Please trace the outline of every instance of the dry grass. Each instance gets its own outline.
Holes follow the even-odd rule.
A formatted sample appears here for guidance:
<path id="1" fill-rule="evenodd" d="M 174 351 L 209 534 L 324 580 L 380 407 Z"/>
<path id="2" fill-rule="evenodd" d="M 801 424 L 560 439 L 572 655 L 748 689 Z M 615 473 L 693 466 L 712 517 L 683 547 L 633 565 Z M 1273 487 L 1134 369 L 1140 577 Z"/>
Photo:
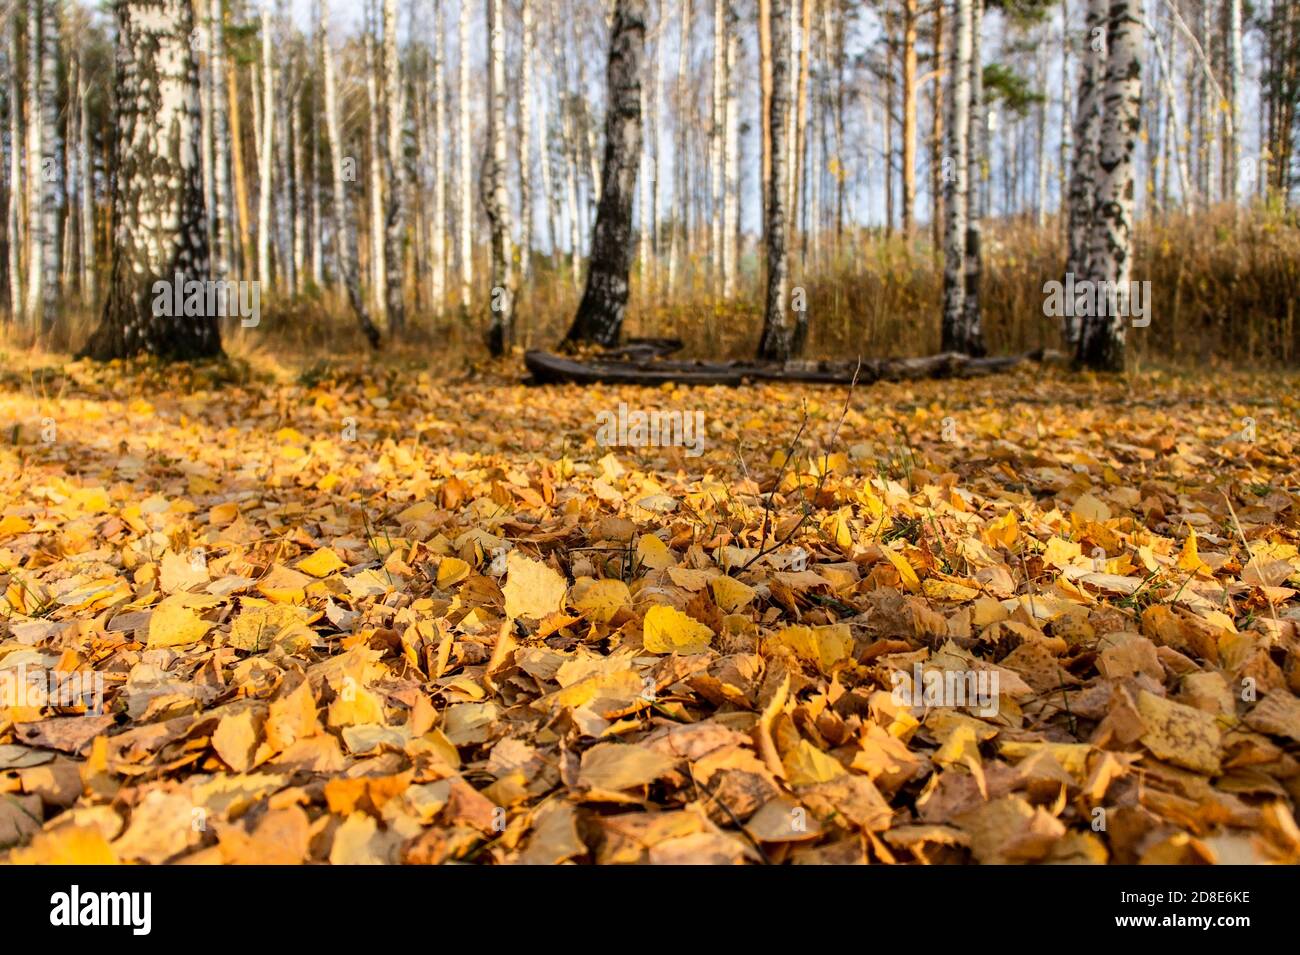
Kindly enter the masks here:
<path id="1" fill-rule="evenodd" d="M 1252 366 L 1292 364 L 1300 352 L 1295 313 L 1300 296 L 1300 224 L 1294 214 L 1262 209 L 1238 212 L 1226 207 L 1193 217 L 1179 214 L 1143 220 L 1138 229 L 1134 278 L 1152 282 L 1152 324 L 1129 334 L 1134 358 L 1139 365 L 1227 363 Z M 923 234 L 912 241 L 860 229 L 793 259 L 791 284 L 805 289 L 810 326 L 808 357 L 879 356 L 929 353 L 938 349 L 942 261 Z M 736 297 L 726 302 L 712 293 L 704 261 L 690 262 L 675 295 L 668 296 L 661 276 L 643 281 L 634 264 L 633 291 L 625 333 L 683 338 L 690 355 L 736 358 L 754 353 L 761 326 L 762 291 L 759 252 L 752 244 L 743 251 Z M 985 332 L 992 353 L 1060 346 L 1056 321 L 1043 316 L 1044 282 L 1061 278 L 1064 244 L 1059 221 L 1041 229 L 1025 221 L 1004 221 L 986 228 L 983 299 Z M 313 290 L 294 299 L 263 295 L 261 324 L 248 330 L 233 323 L 223 331 L 230 355 L 254 361 L 291 355 L 309 362 L 367 351 L 343 299 L 331 291 Z M 455 363 L 482 355 L 487 306 L 478 300 L 466 314 L 451 300 L 438 317 L 421 295 L 422 308 L 412 311 L 405 340 L 388 357 Z M 520 295 L 516 341 L 521 348 L 549 346 L 563 335 L 581 292 L 565 266 L 538 255 L 534 278 Z M 92 327 L 95 316 L 88 308 L 72 307 L 61 318 L 41 349 L 54 354 L 74 351 Z M 6 326 L 2 336 L 7 349 L 29 349 L 35 344 L 25 332 Z"/>

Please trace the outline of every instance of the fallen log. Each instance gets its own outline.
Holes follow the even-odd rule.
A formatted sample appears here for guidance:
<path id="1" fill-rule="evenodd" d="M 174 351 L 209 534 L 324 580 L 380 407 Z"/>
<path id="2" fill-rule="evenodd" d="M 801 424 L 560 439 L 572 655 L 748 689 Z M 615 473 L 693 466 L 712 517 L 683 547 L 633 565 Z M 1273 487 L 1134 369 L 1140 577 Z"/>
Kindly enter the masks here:
<path id="1" fill-rule="evenodd" d="M 848 384 L 856 378 L 861 383 L 938 378 L 966 378 L 1005 371 L 1027 361 L 1041 361 L 1052 355 L 1041 350 L 1020 355 L 991 358 L 975 358 L 955 353 L 909 358 L 889 358 L 858 361 L 720 362 L 665 360 L 645 357 L 635 352 L 630 358 L 616 352 L 585 358 L 574 358 L 532 349 L 523 356 L 533 384 L 625 384 L 655 386 L 667 383 L 736 386 L 752 381 L 778 381 L 807 383 Z"/>

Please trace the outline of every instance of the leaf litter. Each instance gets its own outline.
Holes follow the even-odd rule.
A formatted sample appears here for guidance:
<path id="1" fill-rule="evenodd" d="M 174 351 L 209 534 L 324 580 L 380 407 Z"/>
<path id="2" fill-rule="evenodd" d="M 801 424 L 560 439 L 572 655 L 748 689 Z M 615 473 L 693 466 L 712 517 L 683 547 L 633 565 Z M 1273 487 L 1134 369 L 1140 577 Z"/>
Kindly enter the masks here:
<path id="1" fill-rule="evenodd" d="M 1300 861 L 1300 551 L 1297 401 L 1294 379 L 1144 375 L 1125 381 L 1029 372 L 988 379 L 835 389 L 770 384 L 741 389 L 529 388 L 479 370 L 455 380 L 420 371 L 335 369 L 297 381 L 72 364 L 57 392 L 9 380 L 0 394 L 9 439 L 0 458 L 0 676 L 0 842 L 6 862 L 238 863 L 1155 863 Z M 705 452 L 596 445 L 596 414 L 620 406 L 705 412 Z M 103 678 L 97 710 L 59 692 Z"/>

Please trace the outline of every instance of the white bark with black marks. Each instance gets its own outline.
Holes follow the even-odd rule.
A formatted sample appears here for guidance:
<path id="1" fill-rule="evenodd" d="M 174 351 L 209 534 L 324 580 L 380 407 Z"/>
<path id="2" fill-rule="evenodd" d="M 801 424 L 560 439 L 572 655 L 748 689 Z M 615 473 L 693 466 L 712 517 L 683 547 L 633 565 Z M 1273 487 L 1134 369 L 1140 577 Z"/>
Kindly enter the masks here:
<path id="1" fill-rule="evenodd" d="M 965 274 L 968 212 L 970 71 L 972 43 L 972 0 L 953 0 L 951 53 L 948 66 L 949 74 L 947 105 L 947 149 L 943 160 L 945 231 L 945 248 L 943 286 L 942 351 L 966 352 L 969 346 L 965 320 Z"/>
<path id="2" fill-rule="evenodd" d="M 488 345 L 492 356 L 502 356 L 511 344 L 513 325 L 513 300 L 515 292 L 513 279 L 510 210 L 507 183 L 508 146 L 506 136 L 505 40 L 503 0 L 487 0 L 488 78 L 488 147 L 482 185 L 484 205 L 491 232 L 491 287 L 488 299 L 490 314 Z"/>
<path id="3" fill-rule="evenodd" d="M 1098 162 L 1100 176 L 1097 186 L 1095 213 L 1097 228 L 1093 238 L 1090 277 L 1126 294 L 1131 275 L 1134 198 L 1133 157 L 1139 133 L 1141 85 L 1140 78 L 1141 33 L 1139 0 L 1110 0 L 1107 29 L 1107 63 Z M 1080 363 L 1094 369 L 1116 371 L 1125 368 L 1125 333 L 1129 317 L 1108 306 L 1106 314 L 1084 319 L 1077 356 Z"/>
<path id="4" fill-rule="evenodd" d="M 341 123 L 336 85 L 333 51 L 330 44 L 328 0 L 319 0 L 319 10 L 321 67 L 326 127 L 330 151 L 332 183 L 331 201 L 334 249 L 337 273 L 346 290 L 347 296 L 360 328 L 372 347 L 379 347 L 380 335 L 368 312 L 361 294 L 358 270 L 357 235 L 348 210 L 346 187 L 345 164 L 355 171 L 355 159 L 344 156 Z"/>
<path id="5" fill-rule="evenodd" d="M 632 209 L 642 145 L 641 91 L 646 25 L 646 0 L 616 0 L 611 28 L 607 80 L 606 141 L 600 193 L 585 291 L 567 337 L 569 341 L 592 342 L 610 347 L 619 341 L 629 290 L 629 275 L 634 249 Z"/>
<path id="6" fill-rule="evenodd" d="M 771 152 L 770 184 L 767 193 L 764 236 L 767 264 L 767 279 L 764 324 L 758 352 L 759 358 L 781 361 L 790 359 L 795 353 L 795 331 L 789 315 L 789 274 L 786 226 L 786 208 L 789 184 L 784 132 L 791 98 L 791 57 L 790 52 L 791 12 L 784 0 L 775 0 L 771 5 L 772 93 L 770 108 L 770 127 L 778 141 Z"/>
<path id="7" fill-rule="evenodd" d="M 189 0 L 119 0 L 115 5 L 118 29 L 115 78 L 115 154 L 116 184 L 112 194 L 113 260 L 103 315 L 83 354 L 101 361 L 147 354 L 170 359 L 194 359 L 221 354 L 217 315 L 170 314 L 176 310 L 156 308 L 154 283 L 161 280 L 171 285 L 178 273 L 184 281 L 207 281 L 209 260 L 204 217 L 200 147 L 200 103 L 198 63 L 190 43 L 194 15 Z"/>

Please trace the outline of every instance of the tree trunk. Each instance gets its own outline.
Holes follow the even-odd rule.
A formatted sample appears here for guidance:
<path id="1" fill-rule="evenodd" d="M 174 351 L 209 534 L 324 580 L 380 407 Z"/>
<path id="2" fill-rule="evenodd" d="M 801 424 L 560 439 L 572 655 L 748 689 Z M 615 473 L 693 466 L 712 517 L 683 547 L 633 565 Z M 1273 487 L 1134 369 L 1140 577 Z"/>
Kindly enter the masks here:
<path id="1" fill-rule="evenodd" d="M 457 138 L 459 202 L 458 218 L 460 286 L 461 311 L 467 315 L 470 304 L 473 275 L 473 187 L 471 147 L 470 141 L 472 108 L 470 92 L 469 32 L 470 2 L 462 0 L 458 25 L 459 61 L 458 66 L 458 134 Z"/>
<path id="2" fill-rule="evenodd" d="M 18 77 L 20 38 L 20 22 L 16 12 L 11 16 L 7 37 L 7 81 L 6 88 L 9 134 L 10 138 L 9 161 L 7 225 L 9 300 L 11 315 L 15 321 L 22 321 L 25 307 L 23 296 L 22 253 L 24 236 L 22 209 L 23 185 L 22 140 L 20 85 Z"/>
<path id="3" fill-rule="evenodd" d="M 917 0 L 903 0 L 903 50 L 902 97 L 903 101 L 902 120 L 902 215 L 901 225 L 904 235 L 910 238 L 913 228 L 916 189 L 915 180 L 917 112 L 916 103 L 916 84 L 917 62 L 916 40 Z"/>
<path id="4" fill-rule="evenodd" d="M 949 62 L 948 107 L 947 125 L 948 144 L 944 158 L 945 202 L 945 248 L 943 290 L 942 350 L 965 352 L 969 346 L 965 324 L 964 301 L 969 169 L 969 124 L 972 0 L 954 0 L 952 23 L 953 47 Z"/>
<path id="5" fill-rule="evenodd" d="M 1069 222 L 1066 273 L 1076 280 L 1090 279 L 1089 264 L 1093 241 L 1096 189 L 1099 172 L 1097 164 L 1101 118 L 1101 105 L 1106 57 L 1104 30 L 1107 0 L 1087 0 L 1085 19 L 1085 38 L 1080 61 L 1077 107 L 1073 133 L 1074 153 L 1067 201 Z M 1064 341 L 1072 345 L 1078 344 L 1081 325 L 1078 316 L 1067 315 L 1062 317 Z"/>
<path id="6" fill-rule="evenodd" d="M 709 172 L 711 185 L 710 224 L 710 262 L 714 283 L 713 292 L 719 291 L 718 279 L 723 279 L 724 192 L 725 181 L 726 65 L 727 26 L 725 12 L 726 0 L 714 0 L 714 25 L 713 78 L 709 143 Z"/>
<path id="7" fill-rule="evenodd" d="M 642 125 L 640 98 L 646 24 L 646 0 L 616 0 L 611 30 L 607 82 L 606 138 L 601 196 L 593 232 L 592 251 L 584 294 L 566 340 L 611 345 L 619 341 L 629 290 L 628 280 L 633 252 L 632 206 L 641 149 Z"/>
<path id="8" fill-rule="evenodd" d="M 1133 156 L 1140 127 L 1140 64 L 1141 38 L 1138 0 L 1110 0 L 1107 35 L 1108 55 L 1098 162 L 1100 173 L 1096 201 L 1097 228 L 1093 243 L 1092 278 L 1118 290 L 1125 302 L 1131 273 L 1131 236 L 1134 201 Z M 1114 313 L 1125 309 L 1106 308 L 1109 313 L 1084 319 L 1077 360 L 1091 369 L 1122 371 L 1125 363 L 1125 333 L 1128 316 Z"/>
<path id="9" fill-rule="evenodd" d="M 1241 121 L 1241 111 L 1240 107 L 1244 76 L 1242 32 L 1242 0 L 1228 0 L 1229 6 L 1228 29 L 1229 121 L 1230 131 L 1229 162 L 1226 176 L 1234 202 L 1240 203 L 1243 197 L 1241 183 L 1242 143 L 1240 127 Z"/>
<path id="10" fill-rule="evenodd" d="M 257 247 L 258 277 L 264 288 L 269 288 L 271 282 L 270 259 L 273 141 L 274 133 L 274 83 L 271 57 L 272 53 L 271 19 L 269 6 L 263 6 L 261 22 L 262 26 L 262 69 L 261 88 L 262 100 L 260 111 L 261 129 L 258 163 L 258 226 Z"/>
<path id="11" fill-rule="evenodd" d="M 226 80 L 223 0 L 210 0 L 208 31 L 209 37 L 209 81 L 211 90 L 214 190 L 215 208 L 210 209 L 215 243 L 213 247 L 213 276 L 217 279 L 224 279 L 231 267 L 229 152 L 229 136 L 225 92 Z"/>
<path id="12" fill-rule="evenodd" d="M 337 96 L 333 54 L 329 37 L 329 13 L 328 0 L 319 0 L 319 10 L 322 83 L 324 88 L 324 111 L 331 156 L 333 238 L 337 273 L 344 286 L 361 330 L 373 348 L 378 348 L 381 335 L 369 315 L 360 291 L 356 249 L 357 237 L 352 221 L 347 212 L 346 181 L 354 181 L 354 177 L 345 181 L 345 160 L 343 150 L 341 124 Z"/>
<path id="13" fill-rule="evenodd" d="M 77 163 L 81 182 L 78 190 L 80 206 L 81 274 L 81 296 L 83 304 L 93 308 L 97 297 L 96 284 L 97 262 L 95 252 L 94 179 L 89 110 L 89 87 L 84 66 L 84 57 L 79 57 L 77 94 L 80 130 L 78 140 Z"/>
<path id="14" fill-rule="evenodd" d="M 447 184 L 449 173 L 445 142 L 446 133 L 445 38 L 443 5 L 441 0 L 435 0 L 435 12 L 433 106 L 433 162 L 434 168 L 432 233 L 430 239 L 432 262 L 432 285 L 431 294 L 435 316 L 442 317 L 446 303 L 447 265 L 446 229 L 447 219 Z"/>
<path id="15" fill-rule="evenodd" d="M 736 62 L 738 58 L 739 26 L 734 3 L 728 0 L 726 7 L 725 110 L 723 151 L 724 161 L 723 222 L 723 297 L 729 299 L 735 297 L 739 247 L 739 151 L 739 108 L 737 90 Z"/>
<path id="16" fill-rule="evenodd" d="M 981 41 L 984 0 L 972 0 L 972 11 L 968 161 L 967 168 L 967 219 L 963 305 L 963 353 L 981 358 L 986 352 L 982 331 L 981 295 L 982 273 L 982 218 L 987 213 L 985 177 L 988 129 L 983 100 L 983 75 Z"/>
<path id="17" fill-rule="evenodd" d="M 381 129 L 380 118 L 385 113 L 379 76 L 382 67 L 377 32 L 382 28 L 375 17 L 373 4 L 368 3 L 366 25 L 364 33 L 365 65 L 365 81 L 367 97 L 367 163 L 369 200 L 369 237 L 371 296 L 376 316 L 381 323 L 388 319 L 387 300 L 388 276 L 386 222 L 386 205 L 384 199 L 384 176 L 387 152 L 386 137 Z M 393 330 L 390 323 L 388 329 L 390 336 Z"/>
<path id="18" fill-rule="evenodd" d="M 385 223 L 386 309 L 390 332 L 399 335 L 405 327 L 404 282 L 406 163 L 404 149 L 405 113 L 397 29 L 397 0 L 383 0 L 383 101 L 387 136 L 384 153 L 384 167 L 388 191 Z"/>
<path id="19" fill-rule="evenodd" d="M 758 23 L 761 109 L 761 198 L 765 228 L 767 195 L 771 180 L 771 160 L 773 144 L 773 136 L 771 124 L 772 69 L 771 0 L 758 0 Z"/>
<path id="20" fill-rule="evenodd" d="M 511 225 L 507 184 L 508 162 L 508 146 L 506 136 L 506 99 L 505 38 L 503 0 L 487 0 L 488 71 L 488 150 L 483 179 L 483 198 L 491 234 L 491 292 L 489 302 L 491 312 L 488 339 L 489 350 L 495 358 L 504 354 L 512 342 L 514 284 L 512 272 Z"/>
<path id="21" fill-rule="evenodd" d="M 176 278 L 192 281 L 209 279 L 199 148 L 200 117 L 198 64 L 190 44 L 194 18 L 189 0 L 120 0 L 115 5 L 118 29 L 115 77 L 115 154 L 116 184 L 112 193 L 113 257 L 108 293 L 100 323 L 82 353 L 96 360 L 127 358 L 143 353 L 167 359 L 184 360 L 221 355 L 218 318 L 201 307 L 195 316 L 170 307 Z M 155 292 L 155 282 L 163 283 L 164 295 Z"/>
<path id="22" fill-rule="evenodd" d="M 236 211 L 238 215 L 240 262 L 239 274 L 245 274 L 253 261 L 252 240 L 250 234 L 250 217 L 239 104 L 238 75 L 235 58 L 231 57 L 226 64 L 227 105 L 230 124 L 231 166 L 233 174 Z"/>
<path id="23" fill-rule="evenodd" d="M 531 279 L 532 268 L 533 203 L 532 186 L 531 108 L 533 92 L 533 74 L 532 57 L 534 42 L 533 14 L 531 0 L 521 0 L 521 50 L 518 113 L 518 161 L 520 173 L 520 246 L 519 251 L 521 279 L 524 283 Z"/>
<path id="24" fill-rule="evenodd" d="M 676 142 L 674 160 L 674 186 L 668 207 L 675 211 L 669 221 L 671 229 L 667 283 L 670 295 L 677 292 L 679 277 L 683 273 L 686 233 L 686 211 L 689 200 L 688 155 L 688 142 L 687 103 L 689 84 L 689 57 L 691 38 L 692 0 L 682 0 L 675 102 Z"/>
<path id="25" fill-rule="evenodd" d="M 772 0 L 770 29 L 772 42 L 772 87 L 770 125 L 773 134 L 781 136 L 780 143 L 771 152 L 771 177 L 765 212 L 764 238 L 767 261 L 767 284 L 764 324 L 758 352 L 759 359 L 785 361 L 796 355 L 797 336 L 789 317 L 789 286 L 786 223 L 786 202 L 788 194 L 787 157 L 784 134 L 791 93 L 791 58 L 790 54 L 791 12 L 787 0 Z"/>

